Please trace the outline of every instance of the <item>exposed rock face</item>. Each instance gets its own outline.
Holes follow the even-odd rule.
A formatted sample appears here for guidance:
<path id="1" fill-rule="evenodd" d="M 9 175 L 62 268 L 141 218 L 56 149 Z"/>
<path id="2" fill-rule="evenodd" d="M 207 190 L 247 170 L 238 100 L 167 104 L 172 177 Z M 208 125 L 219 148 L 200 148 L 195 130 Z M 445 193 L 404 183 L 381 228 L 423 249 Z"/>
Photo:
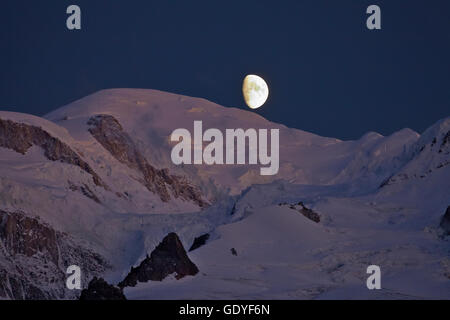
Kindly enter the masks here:
<path id="1" fill-rule="evenodd" d="M 52 298 L 48 293 L 40 289 L 29 282 L 30 281 L 25 280 L 19 276 L 13 276 L 8 272 L 4 269 L 0 269 L 0 298 L 12 299 L 21 300 L 44 300 Z"/>
<path id="2" fill-rule="evenodd" d="M 70 190 L 74 191 L 78 191 L 82 193 L 85 196 L 98 203 L 102 203 L 101 202 L 99 199 L 91 189 L 85 184 L 81 185 L 83 186 L 78 186 L 69 181 L 69 186 Z"/>
<path id="3" fill-rule="evenodd" d="M 440 147 L 439 152 L 440 153 L 444 152 L 447 147 L 447 150 L 450 145 L 450 131 L 448 131 L 445 135 L 443 139 Z"/>
<path id="4" fill-rule="evenodd" d="M 169 275 L 175 273 L 176 280 L 188 275 L 196 275 L 199 271 L 196 265 L 189 259 L 183 246 L 177 235 L 174 233 L 169 233 L 151 254 L 149 258 L 148 255 L 137 268 L 131 268 L 130 272 L 124 280 L 119 285 L 120 289 L 129 286 L 134 287 L 138 282 L 157 281 L 161 281 Z"/>
<path id="5" fill-rule="evenodd" d="M 209 234 L 204 234 L 200 236 L 196 238 L 195 238 L 193 243 L 189 250 L 189 252 L 190 252 L 206 244 L 206 243 L 210 236 Z"/>
<path id="6" fill-rule="evenodd" d="M 203 207 L 207 206 L 207 202 L 203 200 L 199 190 L 187 182 L 184 178 L 169 174 L 168 169 L 157 169 L 150 165 L 130 136 L 123 129 L 119 122 L 113 117 L 109 115 L 98 115 L 89 119 L 88 124 L 90 127 L 89 131 L 98 142 L 118 161 L 139 172 L 143 175 L 143 180 L 139 181 L 150 191 L 158 195 L 162 201 L 167 202 L 171 199 L 169 189 L 175 198 L 179 198 L 196 203 L 199 207 Z"/>
<path id="7" fill-rule="evenodd" d="M 320 215 L 312 210 L 313 209 L 308 208 L 305 206 L 304 206 L 303 202 L 299 202 L 297 206 L 301 207 L 297 210 L 306 217 L 314 222 L 319 223 L 320 221 Z"/>
<path id="8" fill-rule="evenodd" d="M 440 227 L 444 230 L 445 235 L 450 235 L 450 206 L 449 206 L 446 211 L 446 212 L 442 218 L 440 223 Z"/>
<path id="9" fill-rule="evenodd" d="M 319 223 L 321 219 L 319 214 L 311 209 L 306 207 L 303 202 L 300 201 L 299 203 L 295 204 L 291 204 L 290 203 L 289 208 L 297 211 L 307 218 L 316 223 Z M 289 205 L 286 203 L 281 203 L 278 205 L 282 206 Z"/>
<path id="10" fill-rule="evenodd" d="M 90 282 L 87 289 L 83 289 L 79 300 L 127 300 L 123 293 L 121 289 L 112 285 L 108 284 L 103 278 L 94 277 Z"/>
<path id="11" fill-rule="evenodd" d="M 59 255 L 57 241 L 57 235 L 55 231 L 49 227 L 41 224 L 37 219 L 27 217 L 21 214 L 16 213 L 10 214 L 0 210 L 0 237 L 7 252 L 13 255 L 20 254 L 30 257 L 41 252 L 46 251 L 51 261 L 56 265 L 58 264 L 58 257 Z"/>
<path id="12" fill-rule="evenodd" d="M 99 186 L 107 187 L 103 183 L 100 178 L 89 165 L 89 164 L 82 160 L 80 156 L 67 145 L 58 139 L 52 136 L 41 128 L 26 124 L 16 122 L 9 120 L 4 120 L 0 119 L 0 147 L 11 149 L 19 153 L 24 154 L 34 145 L 44 149 L 44 154 L 50 161 L 61 161 L 61 162 L 77 166 L 86 172 L 92 175 L 94 183 Z"/>
<path id="13" fill-rule="evenodd" d="M 107 262 L 102 257 L 91 250 L 83 247 L 78 244 L 66 234 L 56 231 L 38 219 L 30 217 L 20 212 L 8 212 L 0 210 L 0 298 L 13 299 L 50 299 L 75 298 L 75 292 L 66 289 L 65 283 L 66 279 L 66 268 L 71 265 L 78 265 L 82 271 L 82 283 L 92 276 L 103 273 L 109 267 Z"/>

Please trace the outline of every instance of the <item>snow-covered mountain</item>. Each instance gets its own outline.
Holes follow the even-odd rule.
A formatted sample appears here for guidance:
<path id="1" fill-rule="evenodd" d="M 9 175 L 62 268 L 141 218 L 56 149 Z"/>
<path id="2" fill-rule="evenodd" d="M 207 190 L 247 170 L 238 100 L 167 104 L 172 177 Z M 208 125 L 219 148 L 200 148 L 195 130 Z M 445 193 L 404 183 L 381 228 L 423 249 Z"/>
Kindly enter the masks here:
<path id="1" fill-rule="evenodd" d="M 5 213 L 0 224 L 3 254 L 0 258 L 0 298 L 58 298 L 74 296 L 65 289 L 62 273 L 67 264 L 80 264 L 80 256 L 92 257 L 84 261 L 85 279 L 99 275 L 116 284 L 123 280 L 131 266 L 138 266 L 168 233 L 175 231 L 187 249 L 195 239 L 208 233 L 206 244 L 188 254 L 201 271 L 198 276 L 141 285 L 124 291 L 131 298 L 174 298 L 191 297 L 194 289 L 202 298 L 313 298 L 360 297 L 365 288 L 365 264 L 372 262 L 387 267 L 387 280 L 392 289 L 368 297 L 450 297 L 448 243 L 438 230 L 439 222 L 450 202 L 450 118 L 442 119 L 421 135 L 407 128 L 386 137 L 370 132 L 357 141 L 344 141 L 319 136 L 271 122 L 252 112 L 220 106 L 205 100 L 151 90 L 116 89 L 102 91 L 63 107 L 41 118 L 24 114 L 0 112 L 0 210 Z M 176 128 L 186 128 L 192 132 L 194 120 L 202 120 L 204 128 L 233 129 L 280 129 L 280 170 L 276 176 L 261 176 L 256 165 L 173 165 L 170 156 L 172 146 L 170 135 Z M 57 240 L 36 245 L 33 241 L 25 246 L 36 249 L 11 250 L 19 239 L 8 235 L 6 221 L 17 215 L 25 219 L 39 219 L 39 223 L 27 223 L 27 229 L 49 228 Z M 58 270 L 59 278 L 52 284 L 22 276 L 12 270 L 16 267 L 28 270 L 39 267 L 46 277 Z M 39 294 L 25 297 L 18 288 L 39 289 Z M 405 283 L 410 280 L 425 281 L 426 285 L 410 286 Z M 434 269 L 429 277 L 419 277 L 421 270 Z M 62 258 L 50 259 L 54 246 Z M 52 268 L 42 268 L 49 260 Z M 237 255 L 229 254 L 232 247 Z M 19 281 L 21 286 L 10 284 Z"/>
<path id="2" fill-rule="evenodd" d="M 88 144 L 96 146 L 95 139 L 89 132 L 89 119 L 96 115 L 108 115 L 116 119 L 128 134 L 139 145 L 144 157 L 157 168 L 169 168 L 169 171 L 183 175 L 204 189 L 211 200 L 216 196 L 211 190 L 213 183 L 218 192 L 228 189 L 234 194 L 238 194 L 247 187 L 255 183 L 266 183 L 278 179 L 285 179 L 294 183 L 309 184 L 353 183 L 356 178 L 361 178 L 369 187 L 377 185 L 398 166 L 403 165 L 400 158 L 405 150 L 419 138 L 419 134 L 407 129 L 386 137 L 373 133 L 369 133 L 359 140 L 345 142 L 332 138 L 326 138 L 271 122 L 252 112 L 233 108 L 226 108 L 202 99 L 186 97 L 152 90 L 117 89 L 101 91 L 48 114 L 45 118 L 66 129 L 71 136 L 88 147 Z M 271 129 L 276 128 L 280 129 L 280 172 L 274 176 L 260 176 L 258 166 L 241 165 L 237 166 L 189 166 L 181 168 L 172 164 L 170 153 L 173 145 L 170 141 L 170 135 L 176 128 L 185 128 L 192 132 L 194 120 L 202 120 L 204 129 L 215 128 L 221 130 L 238 128 Z"/>

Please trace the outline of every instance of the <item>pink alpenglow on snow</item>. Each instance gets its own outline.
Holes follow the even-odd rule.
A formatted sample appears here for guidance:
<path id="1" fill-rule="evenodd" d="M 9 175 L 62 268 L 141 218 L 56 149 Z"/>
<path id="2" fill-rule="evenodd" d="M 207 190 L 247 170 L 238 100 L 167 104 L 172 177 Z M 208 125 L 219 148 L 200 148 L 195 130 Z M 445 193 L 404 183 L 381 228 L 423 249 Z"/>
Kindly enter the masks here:
<path id="1" fill-rule="evenodd" d="M 271 139 L 270 143 L 271 147 L 270 156 L 268 153 L 268 129 L 262 129 L 256 130 L 251 128 L 244 131 L 243 129 L 226 129 L 225 140 L 225 159 L 224 156 L 224 137 L 221 130 L 213 128 L 207 129 L 203 134 L 202 125 L 202 121 L 194 121 L 194 134 L 193 145 L 190 132 L 186 129 L 178 129 L 174 130 L 171 136 L 171 141 L 179 141 L 179 143 L 173 147 L 171 154 L 172 161 L 175 165 L 188 164 L 194 164 L 221 165 L 246 164 L 246 154 L 248 155 L 248 164 L 253 165 L 258 164 L 258 160 L 261 165 L 269 165 L 260 169 L 260 175 L 276 175 L 279 170 L 279 129 L 270 129 Z M 210 142 L 204 149 L 203 142 Z M 192 144 L 193 146 L 193 156 L 194 160 L 192 163 Z M 248 139 L 248 154 L 246 143 Z M 235 154 L 237 160 L 235 163 Z"/>

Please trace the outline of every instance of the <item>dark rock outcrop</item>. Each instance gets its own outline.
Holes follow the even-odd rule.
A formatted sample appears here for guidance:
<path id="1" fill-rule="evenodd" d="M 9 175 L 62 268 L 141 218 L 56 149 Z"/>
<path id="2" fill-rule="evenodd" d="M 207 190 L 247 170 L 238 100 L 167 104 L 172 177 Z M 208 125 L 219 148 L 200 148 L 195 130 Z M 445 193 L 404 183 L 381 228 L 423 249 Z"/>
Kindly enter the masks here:
<path id="1" fill-rule="evenodd" d="M 442 153 L 445 149 L 446 147 L 450 146 L 450 131 L 448 131 L 443 138 L 441 144 L 439 151 L 439 153 Z"/>
<path id="2" fill-rule="evenodd" d="M 450 235 L 450 206 L 449 206 L 446 211 L 446 212 L 442 218 L 440 223 L 440 227 L 444 230 L 444 234 L 446 235 Z"/>
<path id="3" fill-rule="evenodd" d="M 231 216 L 235 214 L 237 209 L 236 208 L 236 203 L 235 203 L 232 208 L 230 214 Z"/>
<path id="4" fill-rule="evenodd" d="M 189 252 L 190 252 L 206 244 L 206 242 L 209 238 L 211 236 L 207 233 L 195 238 L 193 243 L 189 250 Z"/>
<path id="5" fill-rule="evenodd" d="M 28 299 L 39 300 L 48 299 L 75 298 L 75 292 L 66 289 L 65 283 L 67 276 L 65 268 L 71 265 L 78 265 L 82 271 L 82 283 L 93 276 L 103 273 L 110 266 L 101 256 L 77 243 L 66 234 L 55 230 L 50 226 L 36 218 L 28 216 L 21 212 L 7 212 L 0 209 L 0 298 L 13 299 Z"/>
<path id="6" fill-rule="evenodd" d="M 54 161 L 58 161 L 80 167 L 84 171 L 92 175 L 95 184 L 107 188 L 93 169 L 75 152 L 67 145 L 58 139 L 52 136 L 46 131 L 41 128 L 23 123 L 19 123 L 9 120 L 0 119 L 0 147 L 11 149 L 19 153 L 24 154 L 34 145 L 42 148 L 47 159 Z"/>
<path id="7" fill-rule="evenodd" d="M 303 202 L 299 202 L 298 205 L 299 206 L 300 206 L 299 212 L 307 218 L 313 221 L 314 222 L 319 223 L 320 221 L 320 215 L 311 209 L 304 206 Z"/>
<path id="8" fill-rule="evenodd" d="M 81 185 L 83 186 L 78 186 L 73 183 L 70 180 L 69 183 L 69 189 L 73 191 L 77 191 L 79 192 L 90 199 L 98 203 L 102 203 L 101 202 L 99 199 L 91 189 L 85 184 Z"/>
<path id="9" fill-rule="evenodd" d="M 128 287 L 134 287 L 138 282 L 157 281 L 161 281 L 169 275 L 175 273 L 176 279 L 180 279 L 188 275 L 196 275 L 199 271 L 196 265 L 189 259 L 183 246 L 177 235 L 174 233 L 169 233 L 163 240 L 152 252 L 149 258 L 148 255 L 136 269 L 132 267 L 130 272 L 122 282 L 117 285 L 121 288 Z"/>
<path id="10" fill-rule="evenodd" d="M 40 223 L 37 219 L 28 217 L 19 213 L 8 213 L 4 211 L 0 211 L 0 238 L 7 252 L 13 255 L 20 254 L 30 257 L 40 252 L 46 251 L 50 259 L 54 264 L 58 264 L 58 255 L 57 236 L 56 231 L 47 226 Z"/>
<path id="11" fill-rule="evenodd" d="M 19 276 L 15 276 L 10 274 L 4 269 L 0 269 L 0 297 L 5 298 L 17 300 L 45 300 L 53 298 L 47 292 L 37 287 L 25 279 Z"/>
<path id="12" fill-rule="evenodd" d="M 157 169 L 150 165 L 138 147 L 128 134 L 123 129 L 120 123 L 112 115 L 97 115 L 89 119 L 88 124 L 90 126 L 89 131 L 96 140 L 116 159 L 130 168 L 140 172 L 143 176 L 143 180 L 140 181 L 149 191 L 158 195 L 162 201 L 167 202 L 171 199 L 169 189 L 175 198 L 179 198 L 196 203 L 200 207 L 205 207 L 209 204 L 202 199 L 200 191 L 195 187 L 189 184 L 185 178 L 169 174 L 168 169 Z"/>
<path id="13" fill-rule="evenodd" d="M 297 211 L 307 218 L 316 223 L 319 223 L 321 219 L 319 214 L 311 209 L 306 207 L 302 201 L 298 202 L 300 203 L 294 204 L 287 204 L 286 202 L 282 203 L 279 203 L 279 206 L 289 206 L 289 208 Z"/>
<path id="14" fill-rule="evenodd" d="M 122 289 L 109 284 L 102 278 L 94 277 L 90 282 L 87 289 L 83 289 L 79 300 L 127 300 L 123 293 Z"/>

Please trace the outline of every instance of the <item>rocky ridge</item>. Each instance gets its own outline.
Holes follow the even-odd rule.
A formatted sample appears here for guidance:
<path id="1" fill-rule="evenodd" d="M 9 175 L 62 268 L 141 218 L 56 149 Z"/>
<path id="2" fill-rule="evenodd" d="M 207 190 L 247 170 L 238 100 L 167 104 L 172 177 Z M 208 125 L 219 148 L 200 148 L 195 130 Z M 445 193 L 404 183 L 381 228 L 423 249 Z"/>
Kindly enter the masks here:
<path id="1" fill-rule="evenodd" d="M 92 176 L 94 182 L 97 186 L 101 186 L 107 188 L 95 171 L 74 151 L 66 144 L 58 139 L 52 136 L 46 131 L 41 128 L 23 123 L 19 123 L 9 120 L 0 119 L 0 147 L 11 149 L 21 154 L 25 154 L 31 146 L 37 146 L 43 149 L 45 157 L 52 161 L 58 161 L 77 166 Z"/>
<path id="2" fill-rule="evenodd" d="M 180 279 L 188 275 L 196 275 L 199 271 L 197 267 L 189 258 L 178 236 L 174 233 L 169 233 L 156 248 L 152 251 L 151 255 L 146 257 L 137 268 L 132 267 L 131 270 L 124 280 L 117 285 L 121 288 L 136 286 L 138 282 L 161 281 L 169 275 L 174 274 L 176 279 Z"/>
<path id="3" fill-rule="evenodd" d="M 38 218 L 31 217 L 21 212 L 9 212 L 0 210 L 0 298 L 9 299 L 31 299 L 35 300 L 73 298 L 75 293 L 65 288 L 66 274 L 66 268 L 71 265 L 77 265 L 83 270 L 82 277 L 82 284 L 94 275 L 102 274 L 109 268 L 109 264 L 103 257 L 92 250 L 79 244 L 67 234 L 55 230 Z"/>
<path id="4" fill-rule="evenodd" d="M 189 184 L 185 178 L 179 176 L 171 175 L 167 169 L 157 169 L 148 163 L 147 159 L 143 155 L 135 143 L 115 118 L 109 115 L 97 115 L 89 119 L 88 124 L 90 126 L 89 131 L 96 140 L 116 159 L 120 162 L 142 174 L 140 181 L 149 191 L 158 195 L 164 203 L 171 200 L 171 195 L 176 198 L 180 198 L 187 201 L 192 201 L 200 207 L 205 207 L 209 204 L 203 199 L 199 190 L 195 187 Z"/>

